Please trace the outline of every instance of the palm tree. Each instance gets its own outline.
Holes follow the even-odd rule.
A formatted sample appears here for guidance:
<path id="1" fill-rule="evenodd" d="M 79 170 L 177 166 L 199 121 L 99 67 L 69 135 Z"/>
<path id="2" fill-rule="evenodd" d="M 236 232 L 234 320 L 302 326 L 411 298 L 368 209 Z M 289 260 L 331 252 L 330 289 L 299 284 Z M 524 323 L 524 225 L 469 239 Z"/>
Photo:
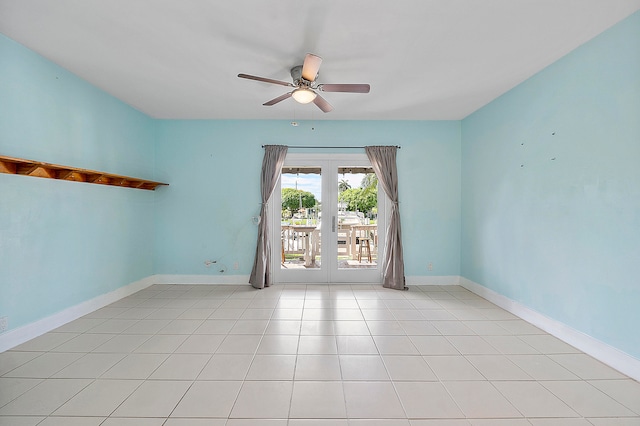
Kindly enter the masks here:
<path id="1" fill-rule="evenodd" d="M 364 189 L 376 189 L 378 184 L 378 179 L 376 174 L 374 173 L 367 173 L 364 177 L 361 182 L 361 188 Z"/>
<path id="2" fill-rule="evenodd" d="M 338 186 L 339 192 L 342 192 L 346 190 L 351 188 L 351 186 L 347 180 L 343 179 L 341 181 L 340 179 Z"/>

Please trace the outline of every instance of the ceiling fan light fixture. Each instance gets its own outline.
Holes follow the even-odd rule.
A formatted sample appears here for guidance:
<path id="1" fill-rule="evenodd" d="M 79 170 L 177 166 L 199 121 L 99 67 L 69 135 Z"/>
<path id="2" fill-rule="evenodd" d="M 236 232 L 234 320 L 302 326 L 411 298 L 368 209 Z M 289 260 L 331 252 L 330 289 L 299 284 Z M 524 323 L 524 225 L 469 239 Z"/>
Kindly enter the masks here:
<path id="1" fill-rule="evenodd" d="M 307 88 L 296 88 L 292 93 L 292 97 L 298 102 L 302 104 L 307 104 L 311 102 L 316 98 L 317 94 L 313 91 Z"/>
<path id="2" fill-rule="evenodd" d="M 289 87 L 293 88 L 293 90 L 268 101 L 262 104 L 265 106 L 272 106 L 292 97 L 297 102 L 301 104 L 307 104 L 313 102 L 319 109 L 325 113 L 332 111 L 333 107 L 316 91 L 328 92 L 369 93 L 370 89 L 370 84 L 318 84 L 316 80 L 318 77 L 318 72 L 322 59 L 318 56 L 310 53 L 305 56 L 303 65 L 298 65 L 291 68 L 290 72 L 293 83 L 247 74 L 238 74 L 238 77 L 246 79 Z"/>

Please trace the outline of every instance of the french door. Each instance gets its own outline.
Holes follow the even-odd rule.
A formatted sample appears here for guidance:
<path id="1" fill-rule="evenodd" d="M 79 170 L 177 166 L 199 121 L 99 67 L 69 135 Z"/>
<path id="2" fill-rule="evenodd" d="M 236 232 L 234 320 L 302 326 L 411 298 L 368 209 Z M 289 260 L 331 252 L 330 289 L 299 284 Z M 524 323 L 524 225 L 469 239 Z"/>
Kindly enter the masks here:
<path id="1" fill-rule="evenodd" d="M 381 269 L 379 259 L 382 259 L 385 239 L 387 198 L 377 184 L 377 178 L 365 154 L 322 155 L 318 154 L 288 154 L 278 183 L 270 200 L 270 234 L 273 282 L 281 283 L 381 283 Z"/>

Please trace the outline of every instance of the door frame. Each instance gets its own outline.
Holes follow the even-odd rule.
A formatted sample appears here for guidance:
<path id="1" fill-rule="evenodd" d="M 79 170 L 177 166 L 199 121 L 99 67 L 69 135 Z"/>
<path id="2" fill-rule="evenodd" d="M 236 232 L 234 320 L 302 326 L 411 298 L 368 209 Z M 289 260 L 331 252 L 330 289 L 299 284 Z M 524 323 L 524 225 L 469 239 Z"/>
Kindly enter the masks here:
<path id="1" fill-rule="evenodd" d="M 321 232 L 322 261 L 320 269 L 288 270 L 281 269 L 280 245 L 281 209 L 281 178 L 280 176 L 269 202 L 269 233 L 268 237 L 271 244 L 271 271 L 272 279 L 275 284 L 294 283 L 317 284 L 342 284 L 363 283 L 380 284 L 382 280 L 382 268 L 381 261 L 384 257 L 384 252 L 386 237 L 387 212 L 390 211 L 390 201 L 380 186 L 378 188 L 378 251 L 376 268 L 358 269 L 338 269 L 337 254 L 338 245 L 336 232 Z M 332 188 L 338 189 L 338 167 L 353 166 L 371 166 L 366 154 L 351 153 L 345 154 L 334 153 L 330 154 L 322 154 L 288 153 L 283 166 L 297 166 L 322 167 L 322 191 L 321 199 L 323 204 L 321 229 L 332 231 L 332 216 L 337 213 L 337 192 L 332 194 Z"/>

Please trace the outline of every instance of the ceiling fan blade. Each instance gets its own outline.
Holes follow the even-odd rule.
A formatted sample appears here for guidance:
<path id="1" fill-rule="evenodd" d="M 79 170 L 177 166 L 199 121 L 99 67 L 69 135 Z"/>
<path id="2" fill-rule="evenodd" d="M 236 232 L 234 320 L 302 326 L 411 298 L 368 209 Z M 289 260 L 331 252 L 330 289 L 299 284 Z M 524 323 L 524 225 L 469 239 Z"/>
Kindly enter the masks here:
<path id="1" fill-rule="evenodd" d="M 271 100 L 262 104 L 265 106 L 271 106 L 276 104 L 291 97 L 293 93 L 289 92 Z"/>
<path id="2" fill-rule="evenodd" d="M 252 80 L 264 82 L 269 83 L 276 84 L 289 87 L 296 87 L 291 83 L 277 80 L 261 77 L 246 74 L 240 73 L 242 74 L 238 74 L 238 77 Z"/>
<path id="3" fill-rule="evenodd" d="M 370 89 L 370 84 L 319 84 L 318 89 L 325 92 L 338 92 L 361 93 L 369 93 Z"/>
<path id="4" fill-rule="evenodd" d="M 316 55 L 308 53 L 305 58 L 303 65 L 302 72 L 302 78 L 308 81 L 313 82 L 317 76 L 320 66 L 322 62 L 322 58 Z"/>
<path id="5" fill-rule="evenodd" d="M 314 104 L 319 107 L 322 111 L 326 113 L 332 111 L 333 107 L 323 98 L 319 95 L 317 95 L 313 101 Z"/>

